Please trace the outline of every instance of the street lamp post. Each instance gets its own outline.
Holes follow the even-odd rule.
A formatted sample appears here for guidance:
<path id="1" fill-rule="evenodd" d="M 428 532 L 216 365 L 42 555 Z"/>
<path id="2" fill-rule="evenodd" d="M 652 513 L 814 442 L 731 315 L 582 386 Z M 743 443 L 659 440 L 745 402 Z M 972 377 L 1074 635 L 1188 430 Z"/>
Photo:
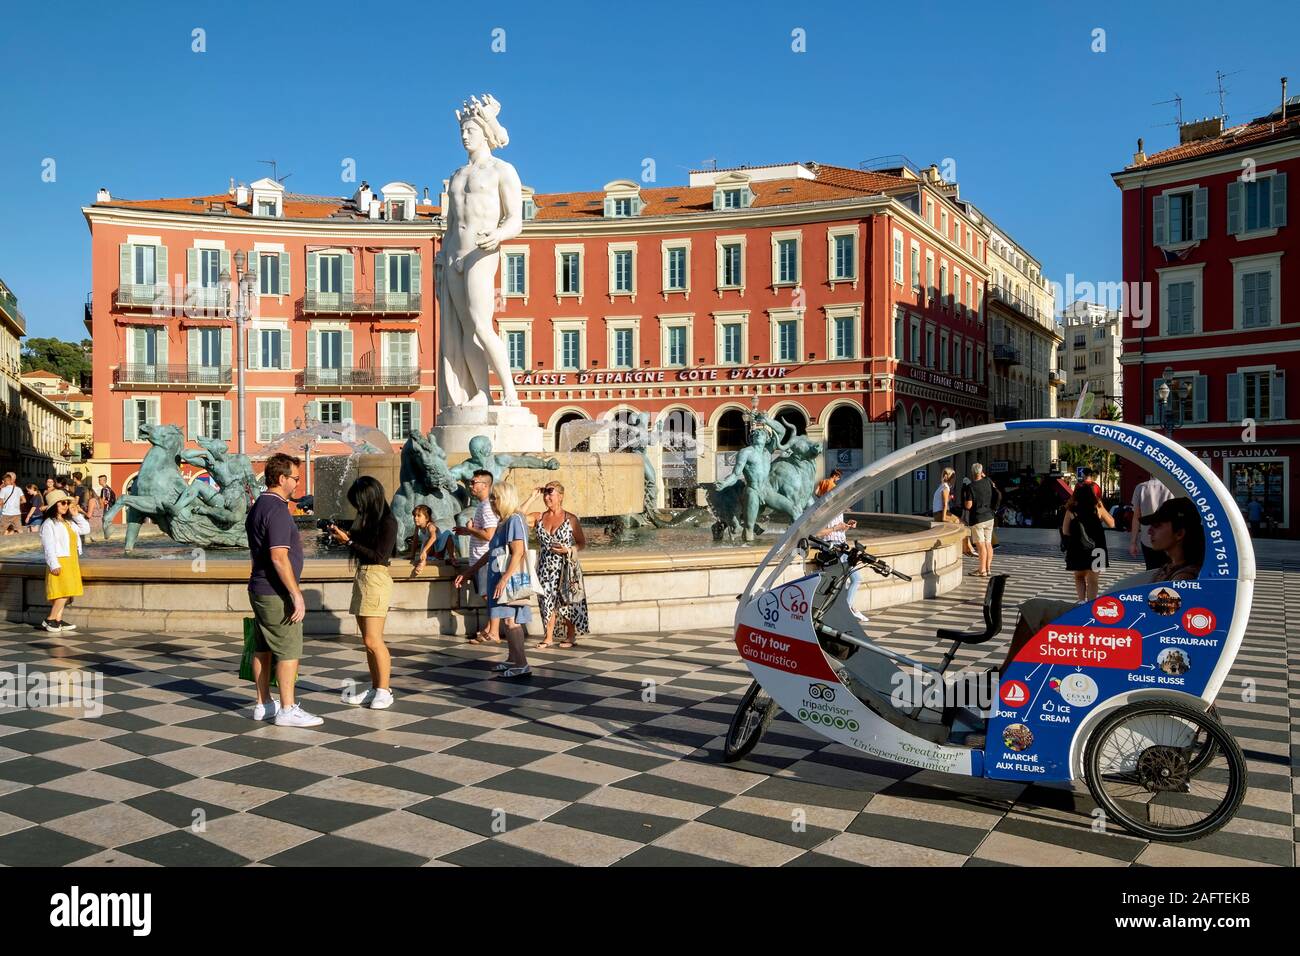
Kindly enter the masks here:
<path id="1" fill-rule="evenodd" d="M 237 385 L 238 427 L 237 450 L 239 454 L 246 454 L 246 384 L 244 352 L 245 346 L 245 322 L 250 316 L 249 304 L 257 278 L 257 268 L 256 259 L 250 262 L 244 249 L 234 252 L 234 261 L 237 277 L 237 286 L 235 302 L 235 334 L 236 342 L 232 350 Z M 231 277 L 228 271 L 221 276 L 224 285 L 229 289 Z"/>
<path id="2" fill-rule="evenodd" d="M 1157 396 L 1162 408 L 1162 418 L 1166 437 L 1172 441 L 1175 427 L 1175 417 L 1171 408 L 1170 399 L 1175 397 L 1178 401 L 1179 411 L 1179 417 L 1181 417 L 1182 402 L 1190 390 L 1190 383 L 1174 380 L 1174 371 L 1171 366 L 1166 366 L 1162 373 L 1161 384 L 1157 390 Z"/>

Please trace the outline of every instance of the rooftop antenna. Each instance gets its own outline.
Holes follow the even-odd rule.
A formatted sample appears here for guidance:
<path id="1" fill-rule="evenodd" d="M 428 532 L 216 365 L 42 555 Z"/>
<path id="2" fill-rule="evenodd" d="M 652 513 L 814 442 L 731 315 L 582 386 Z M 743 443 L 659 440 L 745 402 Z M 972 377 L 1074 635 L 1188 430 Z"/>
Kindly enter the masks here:
<path id="1" fill-rule="evenodd" d="M 1158 102 L 1151 105 L 1166 105 L 1174 102 L 1177 106 L 1177 121 L 1173 124 L 1157 124 L 1160 126 L 1165 126 L 1174 125 L 1183 126 L 1182 103 L 1182 98 L 1179 94 L 1175 93 L 1173 99 Z"/>
<path id="2" fill-rule="evenodd" d="M 272 177 L 276 182 L 281 184 L 294 174 L 292 173 L 287 174 L 283 177 L 278 177 L 277 173 L 278 171 L 277 162 L 274 158 L 270 160 L 259 160 L 260 163 L 267 164 L 272 166 Z"/>
<path id="3" fill-rule="evenodd" d="M 717 167 L 717 159 L 714 157 L 710 157 L 700 161 L 704 164 L 708 164 L 708 168 L 712 171 L 716 171 Z"/>
<path id="4" fill-rule="evenodd" d="M 1229 92 L 1224 88 L 1223 81 L 1226 78 L 1243 72 L 1242 70 L 1234 71 L 1230 73 L 1224 73 L 1216 69 L 1217 92 L 1219 104 L 1219 116 L 1223 119 L 1226 127 L 1227 115 L 1225 109 L 1225 99 Z M 1216 92 L 1214 91 L 1207 91 L 1207 94 Z"/>

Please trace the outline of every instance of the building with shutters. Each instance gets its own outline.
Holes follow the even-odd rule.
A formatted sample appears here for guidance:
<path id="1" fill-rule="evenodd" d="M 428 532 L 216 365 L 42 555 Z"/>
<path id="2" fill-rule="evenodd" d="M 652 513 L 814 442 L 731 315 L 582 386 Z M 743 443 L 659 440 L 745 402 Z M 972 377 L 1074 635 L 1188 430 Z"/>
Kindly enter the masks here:
<path id="1" fill-rule="evenodd" d="M 1172 425 L 1174 439 L 1196 452 L 1221 476 L 1244 510 L 1256 499 L 1279 534 L 1297 537 L 1294 507 L 1300 488 L 1300 399 L 1293 393 L 1300 365 L 1300 227 L 1290 222 L 1288 181 L 1300 168 L 1300 105 L 1293 99 L 1269 114 L 1225 130 L 1221 117 L 1182 125 L 1178 145 L 1147 155 L 1141 141 L 1131 163 L 1112 177 L 1122 191 L 1124 280 L 1128 291 L 1123 333 L 1124 420 L 1164 429 Z M 1124 470 L 1125 494 L 1144 476 L 1134 467 Z M 1167 380 L 1173 386 L 1168 403 L 1160 402 L 1161 385 Z"/>
<path id="2" fill-rule="evenodd" d="M 1061 315 L 1063 339 L 1059 346 L 1056 368 L 1064 383 L 1058 388 L 1057 398 L 1062 415 L 1073 416 L 1078 408 L 1082 417 L 1095 417 L 1109 404 L 1122 408 L 1123 403 L 1121 354 L 1122 350 L 1122 314 L 1119 310 L 1080 300 L 1064 308 Z M 1093 396 L 1080 407 L 1079 403 L 1084 394 Z"/>
<path id="3" fill-rule="evenodd" d="M 23 384 L 38 392 L 72 417 L 67 429 L 67 462 L 71 465 L 79 465 L 90 461 L 93 455 L 93 398 L 52 371 L 35 370 L 22 373 Z"/>
<path id="4" fill-rule="evenodd" d="M 21 394 L 21 339 L 26 333 L 26 322 L 15 295 L 0 279 L 0 472 L 16 469 L 24 443 L 24 424 Z"/>
<path id="5" fill-rule="evenodd" d="M 376 192 L 365 183 L 347 199 L 291 194 L 270 178 L 214 195 L 175 199 L 121 201 L 102 189 L 95 203 L 83 209 L 92 238 L 92 291 L 85 318 L 94 342 L 94 460 L 109 469 L 113 487 L 124 489 L 150 446 L 138 435 L 141 424 L 159 422 L 180 425 L 190 440 L 201 435 L 228 440 L 235 451 L 242 423 L 247 453 L 257 458 L 266 442 L 308 420 L 378 426 L 398 449 L 411 429 L 426 427 L 433 417 L 434 317 L 432 285 L 436 211 L 410 185 L 394 181 Z M 246 335 L 235 341 L 240 254 L 256 277 L 247 302 Z M 237 381 L 243 364 L 247 402 L 238 408 Z M 345 447 L 321 444 L 316 454 L 345 453 Z"/>

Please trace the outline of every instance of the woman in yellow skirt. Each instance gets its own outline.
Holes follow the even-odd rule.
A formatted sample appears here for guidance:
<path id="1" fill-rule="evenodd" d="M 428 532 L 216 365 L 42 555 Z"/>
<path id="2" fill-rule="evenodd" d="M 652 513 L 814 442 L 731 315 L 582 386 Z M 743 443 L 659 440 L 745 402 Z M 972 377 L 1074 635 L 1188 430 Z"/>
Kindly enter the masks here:
<path id="1" fill-rule="evenodd" d="M 50 616 L 41 623 L 45 630 L 53 632 L 75 629 L 75 625 L 62 621 L 63 612 L 70 599 L 84 594 L 79 561 L 81 550 L 81 536 L 90 534 L 90 525 L 81 513 L 76 499 L 58 489 L 47 494 L 45 516 L 40 532 L 47 569 L 46 582 L 46 595 L 51 604 Z"/>

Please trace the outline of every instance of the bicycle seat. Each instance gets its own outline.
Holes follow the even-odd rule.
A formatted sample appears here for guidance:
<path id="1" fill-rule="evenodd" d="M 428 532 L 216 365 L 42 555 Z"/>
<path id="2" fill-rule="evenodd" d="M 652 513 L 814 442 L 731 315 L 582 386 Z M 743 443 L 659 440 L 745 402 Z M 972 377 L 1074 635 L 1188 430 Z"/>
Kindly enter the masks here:
<path id="1" fill-rule="evenodd" d="M 990 577 L 983 602 L 984 627 L 977 631 L 961 631 L 944 628 L 936 630 L 936 640 L 953 642 L 939 669 L 943 671 L 953 659 L 959 647 L 964 644 L 978 644 L 983 643 L 998 635 L 1002 629 L 1002 603 L 1008 574 L 998 574 Z"/>

